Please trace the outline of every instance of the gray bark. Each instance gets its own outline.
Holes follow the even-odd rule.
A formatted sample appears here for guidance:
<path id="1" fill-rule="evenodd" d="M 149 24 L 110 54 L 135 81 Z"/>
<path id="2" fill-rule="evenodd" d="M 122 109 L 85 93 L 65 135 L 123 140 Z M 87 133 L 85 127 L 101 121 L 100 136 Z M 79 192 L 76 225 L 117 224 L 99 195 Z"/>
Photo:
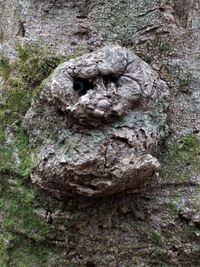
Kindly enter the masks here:
<path id="1" fill-rule="evenodd" d="M 200 190 L 200 162 L 199 158 L 200 148 L 199 139 L 200 115 L 199 64 L 200 46 L 200 8 L 198 0 L 171 0 L 167 1 L 149 0 L 124 0 L 56 1 L 27 1 L 0 0 L 0 48 L 1 54 L 8 57 L 12 62 L 17 60 L 16 45 L 23 43 L 38 44 L 42 47 L 48 46 L 48 55 L 67 56 L 71 54 L 91 52 L 110 44 L 116 44 L 129 49 L 138 56 L 142 66 L 155 73 L 168 85 L 170 98 L 166 100 L 169 109 L 159 111 L 160 115 L 167 113 L 167 122 L 157 115 L 159 126 L 165 125 L 168 135 L 160 132 L 164 129 L 155 130 L 159 141 L 166 139 L 157 147 L 156 156 L 161 163 L 160 175 L 148 183 L 144 183 L 134 191 L 123 192 L 109 196 L 101 192 L 101 198 L 94 199 L 77 196 L 60 200 L 52 197 L 30 184 L 30 179 L 24 184 L 16 174 L 1 171 L 0 164 L 1 194 L 2 210 L 0 214 L 0 225 L 1 229 L 0 244 L 1 266 L 114 266 L 200 266 L 199 260 Z M 62 154 L 62 141 L 67 137 L 63 135 L 65 119 L 60 120 L 53 115 L 55 105 L 54 100 L 39 97 L 35 100 L 38 105 L 33 103 L 31 110 L 27 113 L 24 126 L 28 131 L 31 143 L 37 144 L 35 158 L 42 153 L 47 158 L 56 143 L 56 154 L 52 159 L 52 171 L 45 167 L 46 161 L 37 174 L 46 179 L 53 174 L 62 181 L 63 173 L 69 170 L 55 162 Z M 12 141 L 14 125 L 6 125 L 7 145 Z M 56 103 L 63 113 L 65 105 L 61 94 Z M 76 119 L 86 112 L 78 108 L 73 115 Z M 15 148 L 13 158 L 17 161 L 20 150 Z M 54 191 L 56 187 L 52 181 L 51 195 L 58 196 Z M 91 171 L 100 172 L 99 166 L 95 165 Z M 53 136 L 59 135 L 56 141 L 49 136 L 50 130 Z M 52 126 L 47 128 L 48 118 L 52 119 Z M 94 141 L 89 141 L 89 145 L 95 149 Z M 46 87 L 53 90 L 48 80 Z M 4 84 L 2 79 L 0 90 L 3 91 Z M 0 157 L 2 161 L 6 157 L 3 153 Z M 85 145 L 83 141 L 80 145 L 83 149 Z M 126 148 L 122 153 L 122 159 L 126 152 Z M 62 182 L 58 187 L 62 192 Z M 71 143 L 77 136 L 72 136 Z M 31 211 L 24 214 L 27 208 Z M 124 139 L 124 133 L 119 137 Z M 76 191 L 80 191 L 76 185 Z"/>

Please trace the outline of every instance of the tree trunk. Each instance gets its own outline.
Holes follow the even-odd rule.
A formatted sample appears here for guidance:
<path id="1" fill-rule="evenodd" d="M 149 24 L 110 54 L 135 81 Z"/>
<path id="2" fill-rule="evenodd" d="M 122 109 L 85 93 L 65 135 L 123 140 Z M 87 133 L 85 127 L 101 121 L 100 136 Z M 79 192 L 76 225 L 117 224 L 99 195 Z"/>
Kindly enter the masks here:
<path id="1" fill-rule="evenodd" d="M 200 80 L 199 76 L 200 60 L 200 5 L 198 0 L 107 0 L 59 0 L 29 1 L 0 0 L 0 49 L 1 53 L 0 116 L 0 178 L 0 266 L 80 266 L 95 267 L 166 266 L 200 266 L 199 258 L 200 248 L 200 145 L 199 139 L 200 123 Z M 48 81 L 43 82 L 57 65 L 64 61 L 101 48 L 109 44 L 117 44 L 132 51 L 151 66 L 168 85 L 170 94 L 166 126 L 169 132 L 159 150 L 159 159 L 161 166 L 158 177 L 137 189 L 95 199 L 79 197 L 60 199 L 54 198 L 31 183 L 30 173 L 37 164 L 37 151 L 33 151 L 32 144 L 24 130 L 24 117 L 31 104 L 32 99 L 40 99 L 41 85 Z M 38 142 L 42 143 L 47 132 L 43 131 Z"/>

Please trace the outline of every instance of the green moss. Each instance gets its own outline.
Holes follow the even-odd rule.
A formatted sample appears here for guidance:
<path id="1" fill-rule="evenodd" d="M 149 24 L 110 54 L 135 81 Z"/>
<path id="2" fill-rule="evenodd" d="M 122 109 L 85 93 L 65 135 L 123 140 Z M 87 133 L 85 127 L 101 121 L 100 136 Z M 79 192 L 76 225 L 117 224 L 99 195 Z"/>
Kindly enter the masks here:
<path id="1" fill-rule="evenodd" d="M 0 202 L 1 216 L 3 219 L 0 224 L 1 233 L 0 236 L 0 253 L 1 257 L 0 262 L 0 266 L 18 266 L 40 266 L 56 266 L 46 264 L 61 253 L 62 249 L 57 246 L 53 246 L 53 240 L 61 240 L 60 236 L 64 237 L 63 233 L 61 234 L 59 230 L 54 228 L 46 219 L 37 215 L 36 211 L 39 206 L 37 191 L 31 186 L 29 186 L 20 179 L 20 177 L 6 174 L 0 174 Z"/>
<path id="2" fill-rule="evenodd" d="M 189 181 L 192 177 L 200 171 L 200 160 L 199 156 L 200 150 L 200 143 L 198 138 L 194 135 L 189 135 L 184 137 L 179 140 L 172 143 L 168 146 L 167 151 L 163 154 L 162 159 L 162 167 L 160 173 L 163 178 L 168 182 L 180 183 Z"/>
<path id="3" fill-rule="evenodd" d="M 38 45 L 31 45 L 26 43 L 21 45 L 20 44 L 17 48 L 18 56 L 19 60 L 16 62 L 16 66 L 20 75 L 21 80 L 22 84 L 30 90 L 37 86 L 41 84 L 42 81 L 50 75 L 51 71 L 57 67 L 61 60 L 60 57 L 49 56 L 48 53 L 47 49 L 43 48 Z"/>
<path id="4" fill-rule="evenodd" d="M 190 86 L 191 82 L 191 74 L 190 73 L 186 73 L 184 77 L 180 77 L 179 80 L 179 89 L 183 89 L 181 90 L 185 89 L 185 88 Z"/>
<path id="5" fill-rule="evenodd" d="M 154 246 L 162 247 L 163 243 L 163 238 L 162 233 L 156 230 L 152 230 L 152 231 L 148 233 L 148 238 L 147 236 L 148 242 L 149 244 L 149 242 Z"/>
<path id="6" fill-rule="evenodd" d="M 4 79 L 1 90 L 3 100 L 0 106 L 0 199 L 0 266 L 27 266 L 76 266 L 66 261 L 62 256 L 69 248 L 74 246 L 77 242 L 75 235 L 76 231 L 75 226 L 80 219 L 77 215 L 66 222 L 62 220 L 52 224 L 45 218 L 47 210 L 51 210 L 59 209 L 60 201 L 58 206 L 57 201 L 38 193 L 37 189 L 30 183 L 30 173 L 35 161 L 35 148 L 30 146 L 28 138 L 22 126 L 23 118 L 30 106 L 33 99 L 37 98 L 47 82 L 49 76 L 54 68 L 59 64 L 66 60 L 79 56 L 83 53 L 83 48 L 76 49 L 73 54 L 67 57 L 53 57 L 48 54 L 47 48 L 42 48 L 38 45 L 21 44 L 17 47 L 18 58 L 16 62 L 11 64 L 6 57 L 1 57 L 1 75 Z"/>
<path id="7" fill-rule="evenodd" d="M 172 197 L 168 203 L 166 203 L 166 211 L 171 215 L 169 216 L 176 217 L 177 217 L 180 211 L 180 209 L 179 205 L 181 201 L 181 199 L 177 199 L 176 197 Z"/>
<path id="8" fill-rule="evenodd" d="M 179 66 L 177 68 L 177 77 L 179 81 L 179 89 L 178 87 L 179 91 L 180 91 L 184 93 L 190 93 L 189 88 L 192 82 L 192 74 L 187 70 Z"/>
<path id="9" fill-rule="evenodd" d="M 169 44 L 165 43 L 160 43 L 159 46 L 159 50 L 162 54 L 163 53 L 169 50 L 170 49 Z"/>
<path id="10" fill-rule="evenodd" d="M 0 29 L 0 43 L 3 43 L 4 39 L 4 34 L 2 29 Z"/>
<path id="11" fill-rule="evenodd" d="M 4 129 L 0 129 L 0 144 L 4 143 L 5 141 L 5 133 Z"/>
<path id="12" fill-rule="evenodd" d="M 152 40 L 152 44 L 149 43 L 148 46 L 153 46 L 152 48 L 157 50 L 159 56 L 160 55 L 165 54 L 170 51 L 171 47 L 170 48 L 170 44 L 167 39 L 163 38 L 158 34 L 156 34 L 155 37 L 156 38 Z"/>
<path id="13" fill-rule="evenodd" d="M 7 81 L 10 76 L 11 69 L 10 66 L 9 59 L 7 57 L 3 56 L 2 56 L 0 60 L 0 69 L 3 79 Z"/>
<path id="14" fill-rule="evenodd" d="M 48 77 L 53 69 L 60 63 L 61 59 L 57 57 L 49 56 L 46 50 L 36 45 L 24 44 L 17 46 L 18 60 L 14 63 L 10 64 L 8 59 L 5 57 L 1 57 L 1 71 L 4 82 L 2 90 L 2 96 L 5 101 L 3 106 L 0 111 L 0 121 L 1 125 L 5 125 L 10 124 L 17 120 L 17 119 L 21 120 L 30 106 L 31 104 L 32 96 L 35 90 L 41 85 L 42 81 Z"/>
<path id="15" fill-rule="evenodd" d="M 0 107 L 0 123 L 1 127 L 0 132 L 0 172 L 11 172 L 24 177 L 29 175 L 31 162 L 31 155 L 34 149 L 29 146 L 27 137 L 21 126 L 24 116 L 29 108 L 33 99 L 38 97 L 48 80 L 48 78 L 52 71 L 56 66 L 65 60 L 67 58 L 50 56 L 47 48 L 42 48 L 40 45 L 23 43 L 17 47 L 18 58 L 15 63 L 10 64 L 9 59 L 4 56 L 1 58 L 0 65 L 0 69 L 3 79 L 4 79 L 1 91 L 3 103 Z M 79 56 L 82 52 L 84 48 L 78 47 L 67 59 L 73 58 Z M 9 143 L 5 138 L 9 133 L 10 134 Z"/>
<path id="16" fill-rule="evenodd" d="M 15 178 L 14 180 L 12 176 L 3 175 L 5 176 L 1 176 L 1 185 L 3 185 L 1 188 L 1 203 L 2 201 L 1 210 L 4 214 L 3 228 L 5 232 L 14 233 L 18 232 L 29 237 L 37 241 L 41 241 L 48 237 L 51 229 L 45 220 L 40 220 L 39 217 L 35 216 L 35 212 L 34 210 L 37 206 L 36 194 L 34 190 L 25 185 L 20 179 Z"/>
<path id="17" fill-rule="evenodd" d="M 33 96 L 37 96 L 46 83 L 42 82 L 49 76 L 51 72 L 64 58 L 61 58 L 49 56 L 47 49 L 43 48 L 38 45 L 32 45 L 25 43 L 17 47 L 18 58 L 15 63 L 10 64 L 8 58 L 3 56 L 0 61 L 1 65 L 1 73 L 4 80 L 1 90 L 3 101 L 3 103 L 0 108 L 0 123 L 1 127 L 0 134 L 0 172 L 13 172 L 21 176 L 27 176 L 30 171 L 31 161 L 31 157 L 32 148 L 29 146 L 27 137 L 21 126 L 22 121 L 25 114 L 30 107 Z M 5 139 L 6 131 L 8 136 L 8 129 L 12 135 L 8 143 Z"/>
<path id="18" fill-rule="evenodd" d="M 28 184 L 20 177 L 13 174 L 0 174 L 0 208 L 1 212 L 0 233 L 0 266 L 24 266 L 28 267 L 35 266 L 56 266 L 77 266 L 72 264 L 65 259 L 64 255 L 78 243 L 75 236 L 77 230 L 75 226 L 80 222 L 81 218 L 77 218 L 77 214 L 71 218 L 66 219 L 58 216 L 58 218 L 51 223 L 46 217 L 46 211 L 53 211 L 57 210 L 61 204 L 66 205 L 61 202 L 54 200 L 47 196 L 45 196 L 30 184 Z"/>
<path id="19" fill-rule="evenodd" d="M 66 57 L 63 58 L 63 62 L 66 61 L 71 60 L 69 59 L 74 59 L 83 55 L 84 52 L 86 52 L 86 48 L 84 46 L 80 46 L 76 48 L 73 52 L 74 53 L 72 53 Z"/>
<path id="20" fill-rule="evenodd" d="M 35 44 L 30 44 L 24 43 L 17 47 L 18 60 L 14 63 L 10 64 L 9 59 L 3 56 L 0 61 L 0 69 L 4 82 L 2 90 L 2 96 L 5 102 L 2 108 L 0 108 L 0 125 L 10 124 L 17 120 L 15 119 L 20 119 L 24 116 L 31 104 L 32 98 L 36 98 L 40 93 L 53 69 L 54 69 L 61 63 L 67 60 L 80 56 L 84 51 L 85 47 L 79 47 L 70 55 L 66 57 L 61 56 L 61 57 L 50 56 L 47 49 Z"/>
<path id="21" fill-rule="evenodd" d="M 34 91 L 32 95 L 32 101 L 36 100 L 37 98 L 38 100 L 38 96 L 39 97 L 41 92 L 48 82 L 50 78 L 49 77 L 45 79 L 41 82 L 41 83 Z"/>
<path id="22" fill-rule="evenodd" d="M 14 266 L 27 267 L 38 266 L 43 267 L 47 266 L 47 264 L 51 263 L 51 258 L 56 257 L 56 248 L 52 247 L 54 246 L 49 246 L 44 244 L 42 248 L 36 243 L 33 246 L 33 243 L 26 239 L 22 237 L 14 237 L 12 241 L 12 246 L 9 250 L 8 253 L 9 259 L 7 262 L 7 266 L 14 267 Z M 54 261 L 54 267 L 56 263 Z"/>
<path id="23" fill-rule="evenodd" d="M 186 87 L 188 87 L 191 83 L 191 78 L 188 74 L 188 77 L 181 79 L 180 80 L 180 86 L 181 88 Z"/>
<path id="24" fill-rule="evenodd" d="M 28 142 L 28 138 L 22 129 L 18 126 L 13 129 L 12 130 L 13 138 L 11 142 L 7 143 L 5 141 L 5 133 L 6 132 L 0 131 L 0 172 L 3 173 L 14 173 L 21 176 L 25 178 L 29 175 L 31 168 L 32 162 L 31 157 L 31 153 L 33 153 L 33 148 L 30 147 Z M 1 136 L 1 132 L 2 132 L 2 138 Z"/>

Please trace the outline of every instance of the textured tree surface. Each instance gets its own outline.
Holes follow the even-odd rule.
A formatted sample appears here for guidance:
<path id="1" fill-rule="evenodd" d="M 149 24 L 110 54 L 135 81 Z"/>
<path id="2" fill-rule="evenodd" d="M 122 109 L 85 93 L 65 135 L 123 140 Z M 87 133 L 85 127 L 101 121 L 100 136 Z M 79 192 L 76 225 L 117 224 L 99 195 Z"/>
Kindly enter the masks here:
<path id="1" fill-rule="evenodd" d="M 0 49 L 1 53 L 0 118 L 0 218 L 0 266 L 81 266 L 111 267 L 154 266 L 199 266 L 200 240 L 200 158 L 199 127 L 200 123 L 199 84 L 200 50 L 199 46 L 200 8 L 198 0 L 92 0 L 68 1 L 60 0 L 28 1 L 0 0 Z M 142 155 L 151 155 L 151 173 L 130 188 L 135 189 L 124 192 L 124 177 L 128 184 L 133 170 L 128 159 L 138 157 L 141 151 Z M 114 65 L 102 67 L 103 71 L 96 73 L 92 60 L 100 54 L 105 64 L 110 63 L 110 56 L 104 57 L 106 51 L 112 51 Z M 126 166 L 117 181 L 109 178 L 113 168 L 105 166 L 105 155 L 108 153 L 111 166 Z M 126 70 L 127 58 L 124 53 L 135 59 L 131 64 L 128 80 L 122 78 Z M 161 165 L 159 175 L 151 179 L 145 179 L 158 169 L 158 161 Z M 108 141 L 117 146 L 116 155 L 110 149 Z M 107 190 L 114 181 L 115 185 L 110 192 L 123 192 L 110 195 Z M 67 191 L 64 176 L 68 175 L 70 167 L 72 182 L 67 177 Z M 89 198 L 84 196 L 94 195 L 98 192 L 101 198 Z M 40 187 L 32 185 L 31 177 Z M 149 84 L 145 87 L 146 78 Z M 139 62 L 136 67 L 133 62 Z M 61 183 L 57 189 L 57 182 Z M 81 151 L 75 149 L 80 147 Z"/>
<path id="2" fill-rule="evenodd" d="M 167 98 L 169 94 L 167 86 L 150 66 L 128 50 L 117 46 L 107 46 L 100 50 L 69 61 L 59 66 L 55 71 L 39 97 L 32 105 L 25 117 L 25 126 L 33 144 L 38 144 L 40 152 L 38 156 L 40 164 L 32 174 L 32 180 L 55 196 L 60 197 L 76 194 L 88 196 L 104 196 L 137 187 L 144 182 L 148 182 L 160 167 L 157 158 L 153 156 L 159 149 L 165 134 Z M 54 132 L 58 140 L 49 140 L 48 135 L 41 145 L 41 138 L 43 130 L 49 134 Z"/>

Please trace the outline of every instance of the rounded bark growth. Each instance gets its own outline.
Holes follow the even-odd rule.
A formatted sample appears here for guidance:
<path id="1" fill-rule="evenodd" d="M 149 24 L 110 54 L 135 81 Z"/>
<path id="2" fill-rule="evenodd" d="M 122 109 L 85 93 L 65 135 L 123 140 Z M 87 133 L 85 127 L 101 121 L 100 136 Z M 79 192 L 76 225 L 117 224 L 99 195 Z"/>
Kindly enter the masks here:
<path id="1" fill-rule="evenodd" d="M 92 197 L 104 196 L 140 186 L 150 180 L 160 167 L 156 155 L 162 140 L 167 133 L 166 120 L 166 111 L 169 92 L 166 83 L 160 79 L 157 73 L 147 64 L 130 51 L 119 46 L 106 46 L 100 50 L 66 62 L 57 68 L 46 85 L 40 96 L 32 105 L 25 118 L 25 126 L 29 134 L 31 142 L 38 146 L 38 155 L 39 163 L 32 172 L 32 180 L 54 196 L 63 197 L 77 194 Z"/>

